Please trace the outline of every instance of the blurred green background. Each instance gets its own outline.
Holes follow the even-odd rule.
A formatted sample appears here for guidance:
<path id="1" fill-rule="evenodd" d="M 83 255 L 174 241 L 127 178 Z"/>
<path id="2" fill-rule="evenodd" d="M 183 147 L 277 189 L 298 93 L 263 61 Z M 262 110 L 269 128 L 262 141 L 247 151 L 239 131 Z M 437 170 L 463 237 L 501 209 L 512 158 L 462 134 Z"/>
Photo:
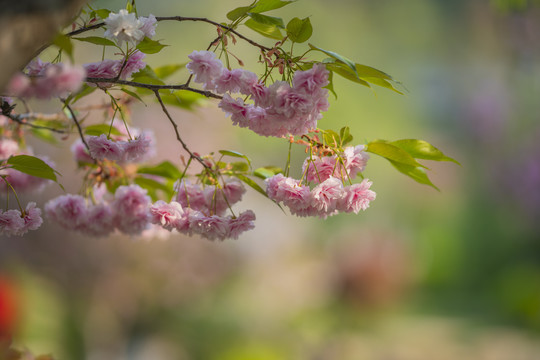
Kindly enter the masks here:
<path id="1" fill-rule="evenodd" d="M 337 359 L 414 360 L 431 359 L 540 359 L 540 4 L 525 0 L 302 0 L 268 14 L 285 19 L 310 16 L 315 31 L 310 42 L 391 74 L 409 90 L 402 96 L 381 88 L 369 89 L 335 78 L 338 99 L 331 98 L 331 107 L 318 126 L 333 130 L 349 125 L 357 143 L 378 139 L 419 138 L 430 142 L 463 165 L 430 163 L 432 180 L 442 192 L 418 184 L 398 173 L 384 159 L 372 157 L 365 172 L 378 196 L 366 213 L 335 216 L 325 221 L 287 216 L 257 194 L 249 194 L 244 205 L 257 213 L 257 227 L 237 241 L 210 243 L 197 238 L 171 237 L 166 241 L 120 238 L 94 239 L 73 236 L 53 227 L 21 239 L 1 239 L 0 266 L 17 287 L 21 301 L 21 318 L 16 343 L 38 353 L 52 353 L 59 359 L 77 360 L 118 359 L 191 359 L 212 360 Z M 191 147 L 201 153 L 225 148 L 249 154 L 256 166 L 285 164 L 288 145 L 283 140 L 261 138 L 244 129 L 233 128 L 211 101 L 198 112 L 173 111 Z M 146 56 L 150 66 L 186 62 L 190 51 L 205 49 L 216 30 L 207 24 L 159 23 L 156 37 L 171 45 L 159 54 Z M 139 14 L 198 16 L 224 22 L 226 12 L 248 1 L 137 1 Z M 158 157 L 171 160 L 171 148 L 177 149 L 162 114 L 153 105 L 136 105 L 132 118 L 139 127 L 154 127 L 159 138 Z M 258 71 L 257 52 L 241 42 L 233 50 L 251 70 Z M 62 174 L 76 169 L 65 149 L 34 145 L 64 159 Z M 97 61 L 101 55 L 83 48 L 78 54 L 80 62 Z M 101 0 L 92 5 L 118 10 L 126 2 Z M 238 31 L 270 46 L 272 42 L 242 26 Z M 304 157 L 301 147 L 292 153 L 297 176 Z"/>

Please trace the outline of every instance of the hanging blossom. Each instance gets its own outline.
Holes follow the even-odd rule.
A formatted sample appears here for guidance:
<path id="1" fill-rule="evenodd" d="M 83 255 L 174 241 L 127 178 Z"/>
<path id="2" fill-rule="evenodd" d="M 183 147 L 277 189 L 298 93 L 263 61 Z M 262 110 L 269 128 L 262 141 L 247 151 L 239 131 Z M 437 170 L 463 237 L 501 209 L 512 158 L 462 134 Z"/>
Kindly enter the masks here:
<path id="1" fill-rule="evenodd" d="M 137 18 L 134 13 L 129 13 L 126 9 L 122 9 L 117 13 L 110 13 L 108 17 L 104 20 L 105 25 L 107 29 L 103 35 L 107 38 L 117 41 L 120 47 L 124 41 L 136 45 L 146 37 L 151 38 L 155 35 L 155 30 L 157 21 L 154 15 L 149 15 L 149 17 L 143 17 Z"/>
<path id="2" fill-rule="evenodd" d="M 254 228 L 255 214 L 249 210 L 241 213 L 237 216 L 209 215 L 190 207 L 185 207 L 175 200 L 169 203 L 160 200 L 152 203 L 146 191 L 137 185 L 119 186 L 111 200 L 102 195 L 95 196 L 97 203 L 93 203 L 81 196 L 71 194 L 63 195 L 49 201 L 45 206 L 45 212 L 48 218 L 65 229 L 79 232 L 86 235 L 96 237 L 109 235 L 115 231 L 130 235 L 140 235 L 146 233 L 155 225 L 169 231 L 176 231 L 188 235 L 198 235 L 211 240 L 223 240 L 227 238 L 237 239 L 241 233 Z M 240 195 L 234 191 L 231 185 L 231 197 L 236 200 Z"/>
<path id="3" fill-rule="evenodd" d="M 104 134 L 97 136 L 89 136 L 85 137 L 87 143 L 89 147 L 90 153 L 86 148 L 81 139 L 77 139 L 71 146 L 71 150 L 76 161 L 80 163 L 91 163 L 95 160 L 107 160 L 123 162 L 141 162 L 155 155 L 155 139 L 152 130 L 143 130 L 134 127 L 129 130 L 132 137 L 129 141 L 129 136 L 124 124 L 121 120 L 114 119 L 112 127 L 120 133 L 119 135 L 111 134 L 109 138 Z"/>
<path id="4" fill-rule="evenodd" d="M 86 71 L 82 66 L 59 63 L 54 64 L 50 63 L 44 63 L 39 58 L 31 62 L 27 67 L 27 74 L 23 73 L 15 74 L 11 79 L 6 89 L 10 95 L 28 98 L 35 97 L 41 99 L 48 99 L 54 97 L 61 97 L 74 92 L 78 91 L 81 87 L 86 76 Z"/>
<path id="5" fill-rule="evenodd" d="M 306 177 L 306 181 L 320 183 L 332 176 L 341 179 L 354 179 L 359 172 L 363 172 L 369 158 L 369 154 L 365 153 L 365 145 L 358 145 L 354 147 L 346 147 L 342 153 L 329 156 L 320 157 L 316 156 L 309 157 L 304 161 L 302 170 Z"/>
<path id="6" fill-rule="evenodd" d="M 363 145 L 345 148 L 343 152 L 332 156 L 319 157 L 315 156 L 308 157 L 303 163 L 303 171 L 306 181 L 316 184 L 312 189 L 307 185 L 302 185 L 300 181 L 280 174 L 271 177 L 266 180 L 266 191 L 269 198 L 288 207 L 292 214 L 299 216 L 318 216 L 322 218 L 335 215 L 341 212 L 357 214 L 361 210 L 367 210 L 371 201 L 376 199 L 376 193 L 369 189 L 373 183 L 366 179 L 360 183 L 346 186 L 342 182 L 351 180 L 364 170 L 369 157 Z"/>
<path id="7" fill-rule="evenodd" d="M 0 210 L 0 234 L 8 236 L 21 236 L 31 230 L 37 230 L 43 222 L 41 215 L 41 209 L 36 207 L 36 202 L 29 202 L 23 212 L 14 209 L 5 211 Z"/>
<path id="8" fill-rule="evenodd" d="M 216 58 L 214 53 L 207 51 L 194 51 L 188 56 L 191 60 L 186 66 L 194 76 L 194 81 L 202 84 L 206 90 L 215 91 L 224 95 L 219 107 L 230 117 L 234 125 L 248 128 L 260 135 L 269 136 L 283 137 L 289 134 L 296 135 L 302 135 L 317 127 L 317 121 L 322 117 L 321 112 L 328 110 L 328 90 L 323 88 L 329 83 L 328 77 L 329 73 L 323 64 L 316 64 L 309 70 L 295 72 L 291 87 L 287 82 L 279 81 L 267 87 L 258 80 L 256 74 L 242 69 L 226 70 L 220 60 Z M 251 97 L 254 103 L 247 103 L 241 98 L 232 98 L 231 93 L 239 93 Z"/>
<path id="9" fill-rule="evenodd" d="M 91 78 L 100 78 L 113 79 L 117 78 L 124 80 L 129 79 L 133 73 L 136 73 L 145 68 L 147 64 L 142 60 L 145 58 L 145 54 L 137 50 L 130 55 L 127 59 L 117 60 L 108 59 L 98 62 L 83 64 L 83 66 L 87 73 L 87 76 Z M 112 83 L 99 83 L 99 87 L 109 87 L 113 85 Z M 94 84 L 89 84 L 94 86 Z"/>

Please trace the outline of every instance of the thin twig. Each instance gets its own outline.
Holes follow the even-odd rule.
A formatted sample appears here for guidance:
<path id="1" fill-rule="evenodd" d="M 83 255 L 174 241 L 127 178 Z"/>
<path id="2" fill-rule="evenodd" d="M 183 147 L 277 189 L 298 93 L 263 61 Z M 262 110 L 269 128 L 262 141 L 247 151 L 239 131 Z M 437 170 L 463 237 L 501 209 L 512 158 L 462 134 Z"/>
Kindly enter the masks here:
<path id="1" fill-rule="evenodd" d="M 90 153 L 90 149 L 88 144 L 85 139 L 82 129 L 79 122 L 78 121 L 74 112 L 70 106 L 69 106 L 68 102 L 64 100 L 63 102 L 66 108 L 67 108 L 71 115 L 71 117 L 77 128 L 80 136 L 81 140 L 85 146 L 88 151 L 88 153 Z"/>
<path id="2" fill-rule="evenodd" d="M 102 78 L 96 78 L 90 77 L 86 78 L 86 82 L 99 84 L 100 83 L 110 83 L 130 86 L 148 89 L 154 91 L 166 89 L 180 90 L 184 90 L 193 92 L 198 93 L 210 98 L 222 99 L 222 96 L 217 95 L 209 91 L 206 91 L 193 88 L 190 87 L 185 84 L 179 85 L 158 85 L 148 84 L 130 81 L 118 79 Z"/>
<path id="3" fill-rule="evenodd" d="M 176 123 L 173 119 L 165 105 L 159 93 L 159 90 L 155 89 L 154 92 L 157 99 L 161 106 L 163 111 L 173 126 L 177 139 L 181 144 L 184 149 L 190 156 L 192 158 L 198 161 L 205 169 L 211 169 L 204 161 L 201 157 L 193 153 L 188 147 L 181 137 L 178 129 L 178 125 Z"/>
<path id="4" fill-rule="evenodd" d="M 2 114 L 18 124 L 31 127 L 37 129 L 41 129 L 50 131 L 61 134 L 65 134 L 69 133 L 69 131 L 53 128 L 45 126 L 37 125 L 30 122 L 26 122 L 27 118 L 24 117 L 20 115 L 2 113 Z"/>
<path id="5" fill-rule="evenodd" d="M 206 18 L 194 17 L 170 16 L 172 17 L 156 17 L 156 21 L 184 21 L 205 22 L 221 28 L 226 30 L 230 32 L 252 45 L 259 48 L 267 51 L 271 50 L 271 49 L 254 41 L 239 33 L 233 29 L 227 26 L 211 20 Z M 65 35 L 72 36 L 76 35 L 92 30 L 97 29 L 105 25 L 103 22 L 89 26 L 80 28 L 76 30 L 70 32 Z"/>

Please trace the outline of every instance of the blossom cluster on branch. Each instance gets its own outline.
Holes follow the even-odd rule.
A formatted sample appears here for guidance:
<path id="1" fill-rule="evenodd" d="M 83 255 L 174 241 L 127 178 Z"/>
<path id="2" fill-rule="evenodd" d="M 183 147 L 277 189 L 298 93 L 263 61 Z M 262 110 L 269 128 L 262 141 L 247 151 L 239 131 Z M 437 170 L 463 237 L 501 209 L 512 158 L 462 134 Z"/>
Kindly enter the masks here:
<path id="1" fill-rule="evenodd" d="M 247 186 L 276 203 L 282 203 L 293 215 L 325 218 L 340 213 L 355 213 L 367 209 L 376 196 L 371 188 L 372 182 L 363 177 L 369 152 L 386 158 L 399 171 L 420 183 L 434 186 L 417 160 L 454 161 L 426 141 L 411 139 L 392 141 L 378 140 L 350 147 L 353 137 L 348 126 L 336 131 L 318 128 L 318 122 L 329 108 L 329 93 L 335 94 L 333 80 L 335 74 L 366 87 L 375 85 L 401 93 L 390 75 L 314 45 L 298 50 L 311 36 L 313 29 L 309 18 L 293 18 L 285 25 L 283 19 L 264 14 L 287 5 L 292 1 L 255 0 L 251 5 L 237 8 L 226 14 L 227 23 L 197 17 L 138 15 L 134 0 L 118 11 L 88 7 L 82 11 L 69 32 L 59 34 L 52 46 L 58 49 L 58 55 L 48 63 L 37 57 L 20 73 L 15 74 L 0 98 L 0 120 L 4 125 L 0 130 L 0 176 L 5 186 L 0 186 L 0 195 L 14 194 L 19 209 L 0 210 L 0 233 L 8 236 L 19 235 L 38 228 L 42 224 L 41 211 L 34 201 L 23 207 L 16 193 L 40 189 L 44 184 L 59 181 L 53 163 L 44 156 L 35 156 L 25 142 L 28 131 L 44 140 L 60 142 L 53 134 L 62 134 L 61 142 L 74 134 L 77 138 L 70 148 L 83 177 L 79 194 L 65 194 L 48 201 L 45 206 L 46 217 L 65 229 L 92 236 L 106 236 L 116 232 L 137 236 L 152 228 L 210 239 L 238 238 L 243 232 L 254 228 L 255 214 L 250 210 L 237 211 Z M 219 99 L 217 106 L 229 116 L 233 124 L 261 135 L 282 138 L 289 148 L 284 168 L 269 165 L 253 168 L 254 161 L 237 150 L 219 150 L 203 156 L 188 146 L 177 123 L 168 108 L 174 106 L 194 111 L 202 97 Z M 152 68 L 149 64 L 149 55 L 159 53 L 166 45 L 154 39 L 160 21 L 201 22 L 216 28 L 217 35 L 204 50 L 191 51 L 187 65 L 173 64 Z M 168 121 L 179 144 L 169 160 L 156 164 L 148 164 L 158 145 L 156 140 L 171 134 L 152 134 L 151 130 L 132 127 L 129 106 L 144 97 L 152 97 L 163 112 L 163 120 Z M 257 73 L 241 68 L 232 68 L 230 59 L 234 57 L 243 66 L 233 47 L 239 38 L 259 51 L 262 70 Z M 101 60 L 78 65 L 62 59 L 72 58 L 75 41 L 100 47 Z M 51 117 L 35 117 L 26 102 L 28 98 L 58 99 L 61 109 Z M 304 147 L 308 156 L 297 179 L 290 174 L 292 145 Z M 241 24 L 272 40 L 271 46 L 264 45 L 237 31 Z M 95 92 L 101 93 L 109 102 L 104 105 L 81 105 L 80 101 Z M 169 77 L 185 67 L 189 72 L 183 82 L 167 84 Z M 104 116 L 100 123 L 87 123 L 87 114 L 98 109 Z M 102 36 L 87 36 L 83 34 L 103 30 Z M 114 58 L 106 58 L 106 49 L 113 49 Z M 313 59 L 314 54 L 325 55 L 324 59 Z M 352 182 L 358 175 L 363 179 L 360 183 Z M 198 163 L 200 170 L 194 171 L 193 163 Z"/>

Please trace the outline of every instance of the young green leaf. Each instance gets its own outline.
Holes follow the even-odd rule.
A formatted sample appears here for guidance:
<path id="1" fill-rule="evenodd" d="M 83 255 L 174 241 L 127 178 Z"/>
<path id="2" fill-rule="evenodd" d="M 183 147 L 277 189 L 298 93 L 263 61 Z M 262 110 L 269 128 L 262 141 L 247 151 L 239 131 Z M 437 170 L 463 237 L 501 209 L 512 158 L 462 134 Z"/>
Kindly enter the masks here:
<path id="1" fill-rule="evenodd" d="M 273 17 L 265 15 L 260 15 L 262 14 L 248 12 L 247 15 L 252 19 L 258 23 L 272 26 L 276 26 L 280 28 L 285 28 L 284 24 L 283 19 L 277 17 Z"/>
<path id="2" fill-rule="evenodd" d="M 176 106 L 183 109 L 191 111 L 205 102 L 206 98 L 202 95 L 197 93 L 186 91 L 178 90 L 171 92 L 167 90 L 160 90 L 160 95 L 164 103 L 168 105 Z"/>
<path id="3" fill-rule="evenodd" d="M 366 151 L 370 152 L 383 157 L 391 161 L 415 167 L 425 167 L 420 164 L 408 153 L 404 150 L 396 146 L 386 142 L 382 141 L 373 141 L 369 143 L 368 142 Z"/>
<path id="4" fill-rule="evenodd" d="M 53 44 L 63 51 L 68 55 L 72 62 L 73 62 L 73 45 L 70 37 L 61 33 L 59 33 L 55 38 L 53 41 Z"/>
<path id="5" fill-rule="evenodd" d="M 153 166 L 143 166 L 138 169 L 137 173 L 141 174 L 145 174 L 158 176 L 174 180 L 178 180 L 182 177 L 182 173 L 177 169 L 175 165 L 168 161 L 164 161 L 157 165 Z"/>
<path id="6" fill-rule="evenodd" d="M 105 19 L 108 18 L 108 17 L 111 12 L 110 10 L 106 9 L 97 9 L 99 10 L 95 10 L 95 12 L 101 19 Z"/>
<path id="7" fill-rule="evenodd" d="M 235 151 L 227 150 L 219 150 L 219 153 L 225 156 L 229 156 L 234 157 L 241 158 L 245 159 L 249 166 L 250 168 L 251 166 L 251 162 L 249 158 L 245 155 Z"/>
<path id="8" fill-rule="evenodd" d="M 135 184 L 139 185 L 141 187 L 147 190 L 149 194 L 153 201 L 157 201 L 158 199 L 156 192 L 158 190 L 163 191 L 168 199 L 172 197 L 174 193 L 174 189 L 164 184 L 152 179 L 147 178 L 142 176 L 137 176 L 134 180 Z"/>
<path id="9" fill-rule="evenodd" d="M 335 131 L 331 130 L 322 130 L 321 132 L 323 137 L 324 143 L 328 145 L 335 146 L 333 145 L 339 144 L 340 140 L 340 137 Z"/>
<path id="10" fill-rule="evenodd" d="M 227 15 L 226 15 L 229 20 L 234 21 L 238 19 L 243 16 L 253 8 L 253 6 L 242 6 L 244 7 L 239 7 L 228 12 Z"/>
<path id="11" fill-rule="evenodd" d="M 368 82 L 362 80 L 352 71 L 348 65 L 342 62 L 335 62 L 331 63 L 326 63 L 326 68 L 331 71 L 334 72 L 348 80 L 355 82 L 367 87 L 371 87 Z"/>
<path id="12" fill-rule="evenodd" d="M 46 163 L 42 160 L 36 157 L 28 155 L 19 155 L 10 157 L 7 161 L 7 165 L 11 165 L 11 168 L 29 175 L 37 177 L 51 180 L 57 182 L 56 171 Z"/>
<path id="13" fill-rule="evenodd" d="M 154 71 L 157 77 L 161 79 L 165 79 L 169 77 L 178 71 L 184 68 L 186 64 L 173 64 L 169 65 L 166 65 L 155 68 Z"/>
<path id="14" fill-rule="evenodd" d="M 123 88 L 119 89 L 130 96 L 135 98 L 141 102 L 146 105 L 146 104 L 138 94 L 125 88 Z"/>
<path id="15" fill-rule="evenodd" d="M 401 139 L 403 140 L 392 141 L 391 144 L 396 146 L 404 150 L 408 153 L 414 158 L 430 160 L 439 161 L 449 161 L 458 164 L 460 163 L 456 160 L 445 155 L 438 149 L 426 141 L 414 139 Z"/>
<path id="16" fill-rule="evenodd" d="M 346 126 L 340 129 L 340 136 L 341 146 L 343 146 L 349 143 L 353 140 L 353 136 L 350 134 L 350 130 L 348 126 Z"/>
<path id="17" fill-rule="evenodd" d="M 273 39 L 278 40 L 282 40 L 283 36 L 281 32 L 277 26 L 264 24 L 259 23 L 252 19 L 250 19 L 245 22 L 246 26 L 264 36 Z"/>
<path id="18" fill-rule="evenodd" d="M 145 37 L 137 46 L 136 48 L 140 51 L 146 54 L 153 54 L 158 53 L 165 47 L 170 45 L 164 45 L 162 44 L 158 41 L 153 40 L 147 37 Z"/>
<path id="19" fill-rule="evenodd" d="M 84 84 L 80 91 L 75 94 L 71 94 L 66 100 L 68 104 L 73 104 L 75 103 L 82 98 L 90 94 L 96 90 L 98 88 L 95 86 L 90 86 L 86 84 Z"/>
<path id="20" fill-rule="evenodd" d="M 96 125 L 91 125 L 87 126 L 84 130 L 85 135 L 95 136 L 99 136 L 102 134 L 110 134 L 119 136 L 123 134 L 120 131 L 114 127 L 111 128 L 110 124 L 94 124 Z"/>
<path id="21" fill-rule="evenodd" d="M 283 171 L 281 168 L 277 167 L 268 166 L 266 167 L 262 167 L 257 169 L 253 171 L 253 175 L 262 179 L 266 179 L 275 175 L 279 173 L 282 173 Z"/>
<path id="22" fill-rule="evenodd" d="M 388 80 L 393 80 L 393 78 L 389 75 L 379 70 L 372 67 L 356 63 L 355 66 L 358 76 L 362 78 L 364 77 L 373 78 L 378 78 Z"/>
<path id="23" fill-rule="evenodd" d="M 333 58 L 340 61 L 345 64 L 352 70 L 354 74 L 358 76 L 355 63 L 350 60 L 347 58 L 332 51 L 325 50 L 316 46 L 312 44 L 308 44 L 312 50 L 320 51 Z"/>
<path id="24" fill-rule="evenodd" d="M 290 40 L 297 43 L 302 43 L 306 41 L 311 37 L 313 30 L 311 23 L 309 18 L 300 19 L 295 16 L 287 25 L 287 34 Z"/>
<path id="25" fill-rule="evenodd" d="M 419 183 L 431 186 L 437 190 L 440 191 L 431 181 L 428 177 L 423 168 L 409 165 L 402 163 L 389 160 L 392 165 L 399 171 L 408 176 Z"/>
<path id="26" fill-rule="evenodd" d="M 233 175 L 261 194 L 266 197 L 268 197 L 265 190 L 263 189 L 253 180 L 244 175 L 238 174 Z"/>
<path id="27" fill-rule="evenodd" d="M 251 12 L 258 13 L 266 12 L 280 8 L 296 1 L 297 0 L 291 0 L 287 1 L 281 0 L 259 0 L 251 11 Z"/>
<path id="28" fill-rule="evenodd" d="M 78 37 L 73 37 L 71 38 L 79 41 L 86 42 L 98 45 L 107 46 L 112 46 L 116 47 L 116 44 L 110 40 L 100 37 L 95 36 L 92 36 L 88 37 L 82 37 L 84 38 Z"/>

